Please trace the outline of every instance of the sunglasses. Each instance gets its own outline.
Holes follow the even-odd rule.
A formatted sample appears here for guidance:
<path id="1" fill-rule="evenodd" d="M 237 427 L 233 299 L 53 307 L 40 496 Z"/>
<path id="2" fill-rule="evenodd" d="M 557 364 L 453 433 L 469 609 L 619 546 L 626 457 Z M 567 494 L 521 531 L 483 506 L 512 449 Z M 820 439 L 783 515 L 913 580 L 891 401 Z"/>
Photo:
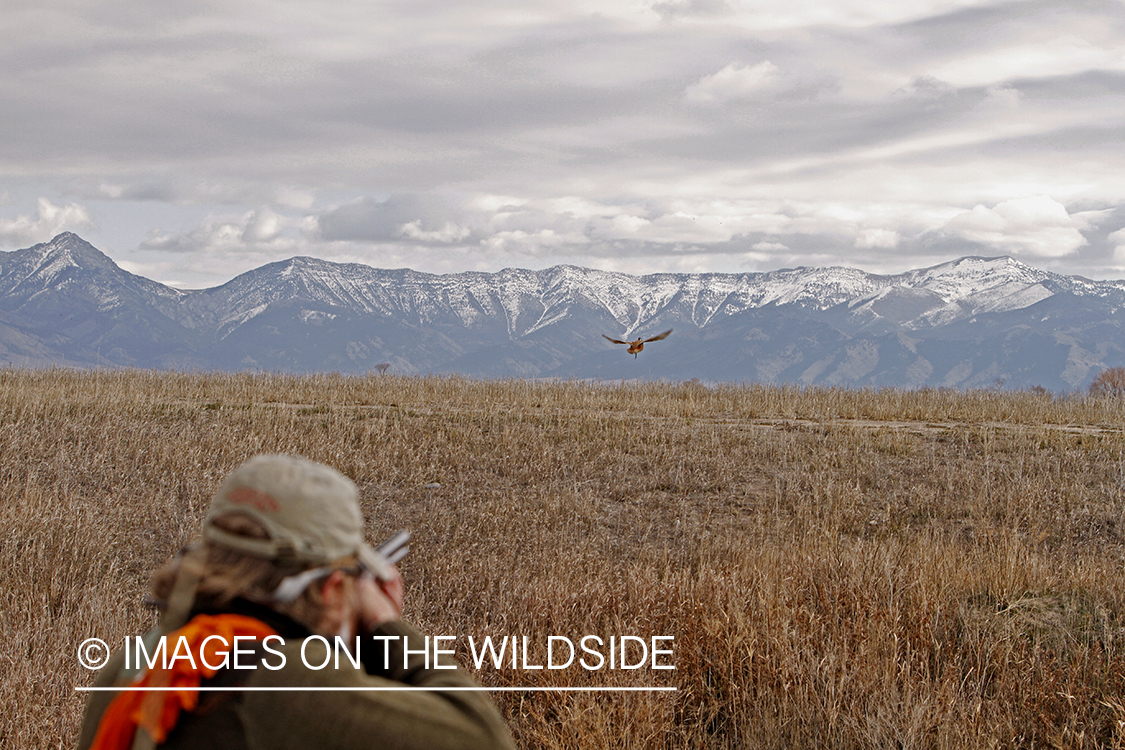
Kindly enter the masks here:
<path id="1" fill-rule="evenodd" d="M 284 579 L 273 592 L 272 601 L 280 603 L 289 603 L 297 599 L 309 584 L 338 570 L 357 577 L 367 577 L 375 581 L 378 577 L 375 572 L 363 565 L 361 560 L 354 566 L 328 566 L 310 569 Z M 410 531 L 402 530 L 377 547 L 377 551 L 392 565 L 396 563 L 409 552 Z"/>
<path id="2" fill-rule="evenodd" d="M 310 569 L 293 576 L 285 577 L 271 595 L 271 600 L 278 603 L 290 603 L 296 600 L 310 584 L 329 575 L 338 570 L 355 577 L 369 577 L 372 581 L 376 578 L 375 573 L 359 562 L 353 566 L 328 566 Z"/>

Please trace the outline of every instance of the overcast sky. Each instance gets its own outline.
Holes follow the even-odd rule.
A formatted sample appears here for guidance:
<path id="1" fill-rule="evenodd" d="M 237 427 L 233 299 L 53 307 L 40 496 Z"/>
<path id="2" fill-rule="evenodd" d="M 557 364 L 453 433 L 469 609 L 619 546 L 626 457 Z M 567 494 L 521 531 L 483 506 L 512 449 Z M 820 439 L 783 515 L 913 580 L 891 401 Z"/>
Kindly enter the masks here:
<path id="1" fill-rule="evenodd" d="M 439 272 L 573 264 L 640 274 L 661 271 L 757 271 L 804 265 L 846 265 L 884 273 L 925 266 L 967 255 L 1010 255 L 1035 266 L 1097 278 L 1125 278 L 1125 5 L 1120 0 L 1053 2 L 755 0 L 495 0 L 455 3 L 447 0 L 201 1 L 38 0 L 0 15 L 0 251 L 27 247 L 67 229 L 80 233 L 130 271 L 179 287 L 210 287 L 267 262 L 297 255 Z"/>

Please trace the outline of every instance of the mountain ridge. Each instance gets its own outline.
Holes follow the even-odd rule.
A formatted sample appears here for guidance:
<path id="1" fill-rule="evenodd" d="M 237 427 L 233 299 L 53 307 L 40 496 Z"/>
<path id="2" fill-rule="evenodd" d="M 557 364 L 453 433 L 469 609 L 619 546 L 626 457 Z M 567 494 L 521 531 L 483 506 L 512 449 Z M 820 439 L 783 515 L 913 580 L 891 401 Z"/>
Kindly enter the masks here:
<path id="1" fill-rule="evenodd" d="M 1077 388 L 1097 368 L 1125 363 L 1125 281 L 1097 281 L 1036 269 L 1012 258 L 968 256 L 930 267 L 885 276 L 843 266 L 781 269 L 768 272 L 634 275 L 563 265 L 537 271 L 509 267 L 494 273 L 474 271 L 440 275 L 405 269 L 384 269 L 301 256 L 269 263 L 209 289 L 179 290 L 127 272 L 75 233 L 63 233 L 44 244 L 0 254 L 0 362 L 12 364 L 366 372 L 382 362 L 403 373 L 456 372 L 478 376 L 691 378 L 836 385 L 953 386 L 983 387 L 1004 381 L 1016 388 L 1041 384 L 1054 389 Z M 636 361 L 605 345 L 600 333 L 631 338 L 672 327 L 677 335 L 647 351 Z"/>

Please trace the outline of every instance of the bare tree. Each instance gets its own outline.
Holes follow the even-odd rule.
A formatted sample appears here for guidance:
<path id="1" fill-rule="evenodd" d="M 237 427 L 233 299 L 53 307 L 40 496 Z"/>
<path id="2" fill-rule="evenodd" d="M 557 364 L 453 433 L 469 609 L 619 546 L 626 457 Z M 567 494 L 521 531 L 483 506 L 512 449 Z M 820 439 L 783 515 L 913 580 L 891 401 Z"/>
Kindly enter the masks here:
<path id="1" fill-rule="evenodd" d="M 1089 388 L 1089 394 L 1097 396 L 1125 396 L 1125 367 L 1113 367 L 1102 370 L 1096 375 Z"/>
<path id="2" fill-rule="evenodd" d="M 390 367 L 390 363 L 382 363 L 374 365 L 374 369 L 382 376 Z"/>

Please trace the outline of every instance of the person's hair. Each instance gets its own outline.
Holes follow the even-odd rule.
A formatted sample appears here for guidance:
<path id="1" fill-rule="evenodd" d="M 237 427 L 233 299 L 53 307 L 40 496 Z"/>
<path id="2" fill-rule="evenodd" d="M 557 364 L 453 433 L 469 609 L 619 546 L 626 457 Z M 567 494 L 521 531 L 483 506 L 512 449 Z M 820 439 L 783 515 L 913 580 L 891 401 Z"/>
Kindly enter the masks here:
<path id="1" fill-rule="evenodd" d="M 285 604 L 271 602 L 271 595 L 284 578 L 297 574 L 311 567 L 302 563 L 269 560 L 248 555 L 202 539 L 204 551 L 193 609 L 209 611 L 223 610 L 234 600 L 240 598 L 264 604 L 311 628 L 316 624 L 322 603 L 318 586 L 311 585 L 293 602 Z M 167 602 L 183 566 L 193 564 L 190 557 L 179 555 L 154 573 L 150 583 L 150 592 L 157 603 Z M 269 539 L 268 533 L 259 523 L 242 514 L 226 514 L 210 521 L 226 532 L 256 539 Z M 342 560 L 340 566 L 354 564 L 355 560 Z"/>

